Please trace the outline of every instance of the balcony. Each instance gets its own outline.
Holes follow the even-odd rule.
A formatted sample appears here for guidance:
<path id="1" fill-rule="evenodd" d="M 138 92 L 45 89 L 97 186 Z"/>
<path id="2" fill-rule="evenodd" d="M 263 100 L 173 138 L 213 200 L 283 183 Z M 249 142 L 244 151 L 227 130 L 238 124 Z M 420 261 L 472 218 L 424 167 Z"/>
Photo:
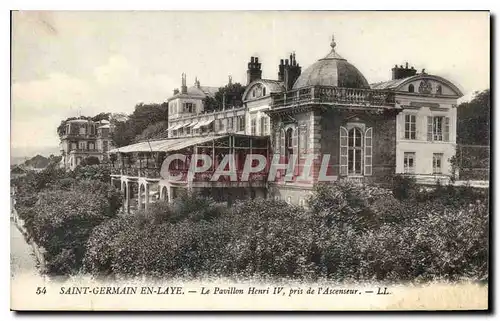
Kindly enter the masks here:
<path id="1" fill-rule="evenodd" d="M 338 87 L 322 86 L 312 86 L 281 93 L 273 96 L 272 109 L 277 109 L 283 107 L 290 107 L 311 104 L 330 104 L 337 105 L 369 107 L 395 107 L 395 94 L 389 91 L 385 91 L 368 89 L 359 89 Z"/>

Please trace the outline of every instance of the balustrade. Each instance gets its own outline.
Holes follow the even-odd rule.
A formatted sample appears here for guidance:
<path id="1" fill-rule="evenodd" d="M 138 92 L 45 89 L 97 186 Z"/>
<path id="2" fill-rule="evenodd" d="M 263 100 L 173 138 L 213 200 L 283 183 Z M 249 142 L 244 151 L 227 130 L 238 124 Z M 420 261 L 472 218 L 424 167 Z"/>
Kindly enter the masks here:
<path id="1" fill-rule="evenodd" d="M 395 102 L 394 93 L 386 91 L 367 89 L 363 89 L 323 86 L 314 86 L 312 87 L 302 88 L 297 90 L 293 90 L 273 96 L 273 100 L 272 107 L 274 108 L 286 106 L 290 106 L 307 103 L 328 103 L 351 104 L 370 106 L 394 106 Z"/>

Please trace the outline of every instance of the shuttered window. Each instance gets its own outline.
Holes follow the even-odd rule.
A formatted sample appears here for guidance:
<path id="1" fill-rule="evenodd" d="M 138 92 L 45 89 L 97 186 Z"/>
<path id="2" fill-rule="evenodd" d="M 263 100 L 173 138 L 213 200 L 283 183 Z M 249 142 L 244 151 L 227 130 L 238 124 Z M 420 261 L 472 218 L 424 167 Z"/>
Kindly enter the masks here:
<path id="1" fill-rule="evenodd" d="M 340 129 L 340 163 L 339 168 L 340 166 L 339 174 L 342 176 L 347 176 L 348 172 L 348 132 L 346 128 L 341 126 Z"/>
<path id="2" fill-rule="evenodd" d="M 437 116 L 431 117 L 433 116 L 427 116 L 427 141 L 449 141 L 449 130 L 450 124 L 449 117 Z"/>
<path id="3" fill-rule="evenodd" d="M 372 156 L 373 134 L 373 130 L 372 128 L 368 128 L 365 132 L 365 142 L 364 150 L 365 154 L 364 161 L 365 159 L 364 166 L 364 175 L 367 176 L 371 176 L 372 174 Z"/>

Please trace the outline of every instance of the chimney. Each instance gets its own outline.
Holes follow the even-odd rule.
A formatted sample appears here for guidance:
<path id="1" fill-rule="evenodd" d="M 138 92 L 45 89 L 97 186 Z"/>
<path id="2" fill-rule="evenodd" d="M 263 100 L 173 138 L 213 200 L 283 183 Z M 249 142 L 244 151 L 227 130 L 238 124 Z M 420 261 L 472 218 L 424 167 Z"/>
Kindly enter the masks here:
<path id="1" fill-rule="evenodd" d="M 195 78 L 195 84 L 194 85 L 198 88 L 200 88 L 200 82 L 197 78 L 196 76 Z"/>
<path id="2" fill-rule="evenodd" d="M 283 70 L 283 79 L 280 81 L 283 81 L 285 86 L 286 90 L 291 90 L 295 82 L 300 75 L 301 73 L 301 67 L 297 63 L 295 57 L 295 53 L 294 53 L 289 56 L 290 60 L 286 59 L 285 60 L 285 64 L 282 66 Z M 281 64 L 280 67 L 281 69 Z"/>
<path id="3" fill-rule="evenodd" d="M 285 67 L 284 63 L 284 59 L 280 59 L 279 69 L 278 74 L 278 81 L 284 81 L 284 71 Z"/>
<path id="4" fill-rule="evenodd" d="M 409 65 L 407 61 L 404 68 L 402 64 L 399 68 L 396 64 L 392 69 L 392 80 L 402 79 L 410 77 L 416 75 L 416 70 L 413 66 L 410 68 L 408 67 Z"/>
<path id="5" fill-rule="evenodd" d="M 186 94 L 187 92 L 186 78 L 186 74 L 183 73 L 182 75 L 182 79 L 181 92 L 182 94 Z"/>
<path id="6" fill-rule="evenodd" d="M 258 57 L 251 57 L 251 59 L 249 63 L 248 62 L 247 77 L 247 85 L 254 81 L 258 79 L 261 79 L 262 75 L 261 64 L 258 60 Z"/>

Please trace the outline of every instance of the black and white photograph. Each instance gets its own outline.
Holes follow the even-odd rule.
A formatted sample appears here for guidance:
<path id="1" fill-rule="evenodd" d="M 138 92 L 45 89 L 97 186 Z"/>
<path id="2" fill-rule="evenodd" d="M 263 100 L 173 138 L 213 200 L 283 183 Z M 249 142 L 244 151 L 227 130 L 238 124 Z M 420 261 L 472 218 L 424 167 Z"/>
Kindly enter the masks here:
<path id="1" fill-rule="evenodd" d="M 421 311 L 488 311 L 490 270 L 490 135 L 491 122 L 490 63 L 490 11 L 45 11 L 11 10 L 10 201 L 10 309 L 16 311 Z"/>

